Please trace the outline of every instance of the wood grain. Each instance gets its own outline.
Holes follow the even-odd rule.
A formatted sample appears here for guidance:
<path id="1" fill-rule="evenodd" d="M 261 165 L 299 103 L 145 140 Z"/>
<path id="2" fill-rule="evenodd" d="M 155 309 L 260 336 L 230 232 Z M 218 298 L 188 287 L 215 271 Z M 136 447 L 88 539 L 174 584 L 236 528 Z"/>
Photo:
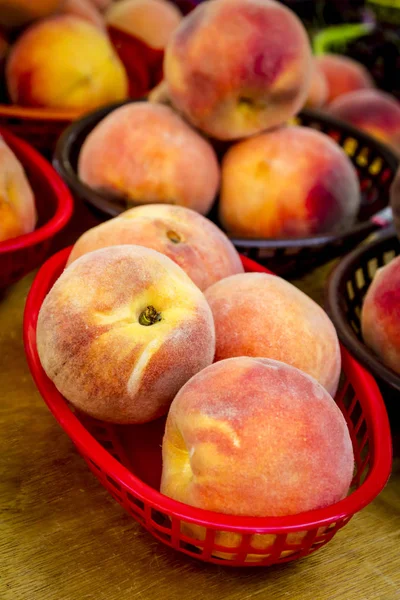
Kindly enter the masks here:
<path id="1" fill-rule="evenodd" d="M 381 495 L 349 523 L 327 546 L 310 557 L 288 565 L 263 569 L 232 569 L 204 564 L 174 552 L 157 542 L 117 505 L 92 475 L 68 438 L 55 421 L 36 390 L 25 361 L 21 337 L 23 306 L 34 275 L 30 275 L 5 293 L 0 302 L 0 600 L 179 600 L 245 600 L 249 599 L 332 600 L 398 600 L 400 595 L 400 465 L 397 458 L 390 482 Z M 307 278 L 301 286 L 307 288 Z M 319 281 L 325 279 L 325 270 Z"/>

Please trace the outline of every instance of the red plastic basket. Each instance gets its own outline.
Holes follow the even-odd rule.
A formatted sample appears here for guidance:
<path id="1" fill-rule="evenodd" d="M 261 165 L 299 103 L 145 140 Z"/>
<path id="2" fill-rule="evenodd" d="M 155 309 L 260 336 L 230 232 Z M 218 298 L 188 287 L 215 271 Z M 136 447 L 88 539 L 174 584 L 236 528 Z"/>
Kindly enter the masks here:
<path id="1" fill-rule="evenodd" d="M 68 222 L 73 212 L 73 202 L 72 197 L 67 187 L 52 166 L 31 146 L 8 131 L 0 127 L 0 134 L 20 161 L 24 168 L 34 193 L 36 207 L 38 214 L 38 224 L 36 229 L 31 233 L 0 242 L 0 289 L 16 281 L 41 264 L 45 260 L 54 237 Z"/>
<path id="2" fill-rule="evenodd" d="M 305 556 L 324 546 L 351 517 L 374 499 L 384 486 L 389 476 L 391 467 L 391 439 L 388 419 L 380 393 L 374 379 L 342 348 L 343 370 L 342 382 L 336 400 L 348 423 L 354 450 L 356 466 L 351 491 L 348 497 L 329 507 L 286 517 L 241 517 L 220 514 L 195 508 L 173 500 L 158 492 L 161 469 L 161 454 L 160 447 L 165 419 L 138 426 L 118 426 L 94 420 L 74 412 L 43 371 L 36 348 L 36 327 L 39 310 L 46 295 L 64 268 L 70 249 L 65 249 L 51 258 L 40 270 L 33 284 L 27 300 L 24 319 L 24 342 L 29 366 L 38 388 L 52 413 L 79 450 L 91 470 L 115 499 L 158 540 L 186 554 L 207 562 L 233 566 L 264 566 L 291 561 Z M 242 258 L 246 271 L 266 272 L 266 269 L 248 259 Z M 195 525 L 196 537 L 189 535 L 187 524 Z M 227 539 L 234 540 L 236 546 L 224 545 Z"/>

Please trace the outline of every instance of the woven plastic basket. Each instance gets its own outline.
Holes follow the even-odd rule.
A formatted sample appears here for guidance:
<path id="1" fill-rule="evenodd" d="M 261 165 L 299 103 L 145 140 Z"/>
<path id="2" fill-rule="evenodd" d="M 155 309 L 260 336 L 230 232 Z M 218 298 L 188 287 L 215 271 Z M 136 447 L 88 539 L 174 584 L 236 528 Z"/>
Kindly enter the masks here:
<path id="1" fill-rule="evenodd" d="M 132 426 L 117 426 L 91 419 L 74 412 L 44 373 L 39 360 L 36 344 L 36 329 L 38 314 L 44 298 L 64 268 L 70 249 L 66 249 L 51 258 L 38 273 L 27 299 L 24 321 L 24 343 L 29 366 L 38 388 L 49 408 L 61 426 L 73 441 L 91 470 L 103 485 L 134 519 L 140 523 L 156 538 L 165 544 L 185 554 L 207 562 L 233 566 L 266 566 L 302 558 L 324 546 L 350 519 L 354 514 L 372 501 L 385 485 L 391 469 L 391 440 L 388 420 L 380 393 L 372 377 L 343 349 L 343 378 L 336 400 L 347 421 L 354 449 L 356 466 L 350 495 L 332 506 L 292 516 L 263 518 L 230 516 L 194 508 L 166 497 L 158 491 L 161 471 L 161 443 L 165 419 L 160 419 L 149 424 Z M 242 258 L 246 271 L 266 272 L 264 268 L 248 259 Z M 189 535 L 188 529 L 197 532 Z"/>
<path id="2" fill-rule="evenodd" d="M 54 238 L 66 225 L 72 216 L 73 208 L 73 199 L 67 187 L 52 166 L 32 147 L 6 130 L 0 127 L 0 134 L 13 151 L 23 166 L 34 193 L 38 219 L 37 227 L 33 232 L 0 242 L 0 289 L 5 287 L 14 282 L 44 262 L 50 250 Z"/>
<path id="3" fill-rule="evenodd" d="M 257 239 L 231 238 L 239 252 L 265 265 L 278 274 L 286 276 L 297 276 L 350 251 L 372 232 L 390 223 L 392 218 L 390 211 L 382 212 L 388 204 L 388 192 L 398 164 L 398 160 L 389 149 L 360 131 L 327 115 L 313 111 L 304 111 L 297 118 L 297 123 L 324 132 L 336 141 L 349 155 L 358 172 L 361 185 L 363 203 L 356 223 L 344 231 L 316 235 L 304 238 L 286 239 Z M 91 189 L 79 180 L 77 173 L 77 162 L 81 147 L 88 134 L 104 117 L 122 104 L 118 103 L 87 115 L 70 126 L 62 135 L 57 145 L 54 160 L 55 167 L 69 186 L 76 199 L 86 202 L 102 218 L 114 217 L 127 208 L 126 202 L 119 202 Z M 218 223 L 216 204 L 208 216 L 214 221 Z"/>

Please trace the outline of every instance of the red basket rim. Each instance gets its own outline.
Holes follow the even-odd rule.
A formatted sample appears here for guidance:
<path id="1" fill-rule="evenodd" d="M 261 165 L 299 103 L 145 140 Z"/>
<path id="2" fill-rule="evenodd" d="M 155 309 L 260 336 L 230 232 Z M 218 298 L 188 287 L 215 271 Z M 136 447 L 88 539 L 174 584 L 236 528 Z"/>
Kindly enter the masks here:
<path id="1" fill-rule="evenodd" d="M 103 470 L 112 474 L 118 483 L 132 492 L 146 504 L 157 510 L 167 513 L 184 521 L 191 522 L 218 530 L 228 530 L 251 534 L 258 533 L 291 532 L 325 526 L 342 519 L 349 518 L 372 501 L 384 487 L 390 475 L 392 460 L 392 449 L 389 423 L 385 407 L 378 387 L 373 377 L 341 346 L 343 364 L 355 373 L 360 384 L 369 396 L 369 403 L 362 407 L 373 426 L 371 433 L 373 444 L 372 467 L 365 481 L 351 495 L 331 506 L 284 517 L 248 517 L 227 515 L 193 507 L 169 498 L 142 481 L 105 450 L 79 421 L 69 407 L 66 401 L 46 375 L 41 365 L 36 346 L 36 325 L 40 307 L 54 276 L 65 264 L 71 249 L 66 248 L 50 258 L 40 269 L 29 292 L 25 308 L 23 329 L 24 343 L 28 364 L 36 384 L 49 409 L 65 431 L 81 451 Z M 269 271 L 246 257 L 242 257 L 243 265 L 263 273 Z"/>
<path id="2" fill-rule="evenodd" d="M 8 131 L 8 130 L 0 126 L 0 134 L 13 151 L 16 150 L 19 155 L 23 166 L 32 166 L 41 171 L 54 192 L 56 200 L 56 207 L 55 214 L 45 223 L 42 226 L 30 233 L 25 234 L 6 240 L 0 242 L 0 254 L 11 252 L 32 246 L 44 240 L 52 237 L 62 229 L 72 216 L 74 205 L 72 196 L 68 188 L 59 175 L 48 161 L 36 150 L 31 145 Z"/>

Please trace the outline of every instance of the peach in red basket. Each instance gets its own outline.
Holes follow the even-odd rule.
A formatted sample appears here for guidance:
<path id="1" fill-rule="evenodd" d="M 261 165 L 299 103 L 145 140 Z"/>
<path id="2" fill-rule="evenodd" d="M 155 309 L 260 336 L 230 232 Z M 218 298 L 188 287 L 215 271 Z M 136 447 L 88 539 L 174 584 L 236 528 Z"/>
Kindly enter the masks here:
<path id="1" fill-rule="evenodd" d="M 205 214 L 209 211 L 219 188 L 219 167 L 215 153 L 211 145 L 167 106 L 153 104 L 146 102 L 134 102 L 114 110 L 98 124 L 88 136 L 83 145 L 79 158 L 78 170 L 80 179 L 93 189 L 101 191 L 132 204 L 164 203 L 181 205 Z"/>
<path id="2" fill-rule="evenodd" d="M 375 137 L 379 140 L 387 144 L 400 154 L 400 103 L 395 97 L 380 90 L 361 90 L 341 96 L 329 105 L 328 109 L 331 114 L 343 120 Z"/>
<path id="3" fill-rule="evenodd" d="M 211 311 L 202 293 L 181 268 L 166 256 L 149 248 L 131 245 L 103 248 L 82 256 L 65 270 L 52 288 L 41 306 L 37 328 L 37 348 L 42 365 L 46 373 L 66 399 L 82 411 L 96 418 L 117 423 L 140 423 L 152 420 L 166 413 L 173 398 L 185 382 L 200 370 L 212 363 L 215 349 L 215 333 Z"/>
<path id="4" fill-rule="evenodd" d="M 21 35 L 12 49 L 7 63 L 6 74 L 8 90 L 11 98 L 14 103 L 26 106 L 81 110 L 92 108 L 126 98 L 128 90 L 128 82 L 124 68 L 105 34 L 92 24 L 80 18 L 69 15 L 60 15 L 42 21 L 33 25 Z"/>
<path id="5" fill-rule="evenodd" d="M 161 492 L 179 501 L 196 507 L 232 515 L 265 517 L 270 516 L 286 516 L 328 506 L 344 498 L 348 493 L 353 474 L 354 460 L 351 440 L 344 417 L 333 399 L 318 382 L 296 368 L 274 360 L 244 357 L 238 357 L 216 363 L 194 376 L 179 392 L 173 401 L 168 414 L 163 442 L 163 464 Z M 266 536 L 266 547 L 271 544 L 271 536 Z"/>
<path id="6" fill-rule="evenodd" d="M 216 332 L 216 361 L 238 356 L 264 357 L 284 362 L 300 369 L 316 379 L 333 396 L 336 392 L 340 374 L 341 364 L 339 344 L 335 328 L 326 313 L 309 297 L 290 283 L 276 276 L 265 273 L 248 273 L 231 276 L 215 283 L 205 293 L 213 314 Z"/>
<path id="7" fill-rule="evenodd" d="M 239 139 L 278 125 L 286 121 L 300 109 L 306 100 L 311 74 L 311 51 L 306 31 L 295 14 L 283 5 L 272 0 L 215 0 L 201 4 L 184 19 L 167 45 L 164 63 L 164 72 L 173 104 L 197 127 L 209 135 L 222 140 Z"/>
<path id="8" fill-rule="evenodd" d="M 238 253 L 232 243 L 220 229 L 209 220 L 194 211 L 178 206 L 156 204 L 137 207 L 125 212 L 120 216 L 94 227 L 83 234 L 75 244 L 69 258 L 68 265 L 85 253 L 104 247 L 123 244 L 133 244 L 146 246 L 165 254 L 180 266 L 201 290 L 205 290 L 217 281 L 231 275 L 243 272 L 243 267 Z"/>
<path id="9" fill-rule="evenodd" d="M 219 210 L 221 222 L 227 231 L 233 235 L 258 238 L 300 237 L 348 228 L 354 220 L 358 212 L 361 200 L 358 176 L 350 160 L 337 143 L 323 133 L 304 127 L 284 127 L 240 142 L 229 149 L 223 160 L 221 192 Z"/>
<path id="10" fill-rule="evenodd" d="M 362 308 L 361 318 L 362 334 L 365 342 L 382 360 L 385 364 L 396 372 L 400 374 L 400 257 L 396 257 L 388 264 L 378 270 L 367 292 Z"/>
<path id="11" fill-rule="evenodd" d="M 0 136 L 0 242 L 24 234 L 32 232 L 35 228 L 37 216 L 36 215 L 35 202 L 33 193 L 22 166 L 18 159 Z"/>
<path id="12" fill-rule="evenodd" d="M 328 86 L 328 94 L 327 103 L 331 102 L 336 98 L 340 96 L 357 90 L 373 88 L 374 84 L 373 80 L 366 68 L 360 63 L 346 56 L 326 54 L 315 58 L 318 67 L 325 76 Z"/>

